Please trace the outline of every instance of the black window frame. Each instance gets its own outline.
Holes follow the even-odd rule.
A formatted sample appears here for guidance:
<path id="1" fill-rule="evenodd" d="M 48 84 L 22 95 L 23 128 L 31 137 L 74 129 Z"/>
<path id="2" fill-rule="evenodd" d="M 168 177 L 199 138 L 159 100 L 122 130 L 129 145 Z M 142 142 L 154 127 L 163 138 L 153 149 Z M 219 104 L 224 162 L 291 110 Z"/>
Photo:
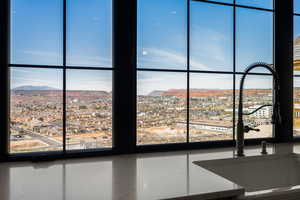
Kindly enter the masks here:
<path id="1" fill-rule="evenodd" d="M 83 157 L 135 153 L 139 153 L 159 151 L 181 150 L 218 147 L 234 146 L 234 140 L 185 143 L 173 144 L 145 145 L 136 146 L 136 101 L 137 71 L 141 71 L 137 67 L 137 0 L 113 0 L 113 68 L 90 68 L 97 70 L 113 70 L 113 145 L 112 149 L 97 149 L 86 151 L 79 150 L 73 151 L 67 151 L 55 152 L 44 152 L 20 154 L 9 154 L 9 118 L 10 114 L 9 109 L 9 97 L 10 93 L 9 80 L 10 56 L 10 0 L 2 0 L 0 3 L 0 60 L 1 66 L 0 70 L 1 82 L 0 87 L 2 98 L 0 109 L 2 126 L 0 126 L 0 161 L 36 160 L 60 158 Z M 281 113 L 283 120 L 282 124 L 274 127 L 274 138 L 247 139 L 245 144 L 257 144 L 264 140 L 275 142 L 285 142 L 296 141 L 293 137 L 293 68 L 291 67 L 293 62 L 293 0 L 284 1 L 280 0 L 274 0 L 274 62 L 280 77 L 280 95 Z M 63 35 L 64 41 L 63 49 L 64 55 L 64 77 L 67 68 L 82 69 L 79 67 L 66 66 L 66 0 L 62 0 L 64 5 L 64 31 Z M 270 9 L 259 8 L 248 6 L 236 5 L 234 0 L 234 4 L 205 0 L 192 0 L 196 1 L 231 6 L 245 8 L 270 11 Z M 221 73 L 219 72 L 197 71 L 189 70 L 166 70 L 169 71 L 188 72 L 188 77 L 190 72 L 201 73 Z M 235 71 L 233 72 L 226 72 L 226 74 L 243 74 Z M 66 108 L 65 103 L 66 99 L 64 94 L 64 108 L 64 112 Z M 234 52 L 234 66 L 236 61 Z M 267 74 L 262 74 L 252 73 L 259 75 L 269 75 Z M 234 48 L 236 47 L 234 35 Z M 64 139 L 66 134 L 64 131 Z"/>

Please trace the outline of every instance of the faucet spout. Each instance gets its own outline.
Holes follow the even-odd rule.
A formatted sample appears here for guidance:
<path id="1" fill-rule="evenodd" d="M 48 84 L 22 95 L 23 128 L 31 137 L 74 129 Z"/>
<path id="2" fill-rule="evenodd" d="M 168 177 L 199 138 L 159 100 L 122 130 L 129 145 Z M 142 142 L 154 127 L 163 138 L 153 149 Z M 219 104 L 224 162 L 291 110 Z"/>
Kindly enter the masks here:
<path id="1" fill-rule="evenodd" d="M 244 82 L 246 77 L 249 73 L 252 70 L 256 68 L 264 68 L 271 72 L 273 76 L 274 80 L 274 90 L 273 95 L 274 93 L 273 111 L 272 120 L 272 124 L 280 124 L 281 122 L 280 109 L 280 105 L 278 100 L 279 94 L 279 78 L 277 73 L 274 68 L 270 65 L 265 63 L 254 63 L 245 69 L 243 76 L 241 77 L 239 95 L 238 117 L 237 128 L 237 135 L 236 144 L 237 152 L 237 156 L 244 156 L 244 138 L 245 128 L 243 120 L 243 90 Z"/>

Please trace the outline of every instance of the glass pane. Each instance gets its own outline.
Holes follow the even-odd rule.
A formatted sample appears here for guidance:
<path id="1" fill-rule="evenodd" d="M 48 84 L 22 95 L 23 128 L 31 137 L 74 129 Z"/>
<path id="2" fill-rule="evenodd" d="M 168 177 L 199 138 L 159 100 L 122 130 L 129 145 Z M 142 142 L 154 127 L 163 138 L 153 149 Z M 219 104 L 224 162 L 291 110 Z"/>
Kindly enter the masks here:
<path id="1" fill-rule="evenodd" d="M 273 96 L 272 92 L 273 86 L 273 76 L 251 75 L 247 75 L 244 86 L 243 103 L 243 113 L 249 113 L 253 111 L 259 107 L 268 104 L 272 105 Z M 255 113 L 251 115 L 243 115 L 244 124 L 254 128 L 260 129 L 260 132 L 252 131 L 245 133 L 245 138 L 261 138 L 272 137 L 273 133 L 271 121 L 272 115 L 272 106 L 268 106 L 261 109 Z M 239 102 L 239 89 L 236 89 L 236 124 L 237 122 L 237 114 Z M 240 87 L 240 83 L 241 75 L 236 75 L 236 88 L 241 88 Z"/>
<path id="2" fill-rule="evenodd" d="M 236 0 L 236 4 L 248 6 L 256 7 L 260 8 L 273 9 L 273 0 Z"/>
<path id="3" fill-rule="evenodd" d="M 294 0 L 294 11 L 295 13 L 300 14 L 300 1 L 298 0 Z"/>
<path id="4" fill-rule="evenodd" d="M 293 124 L 294 136 L 300 136 L 300 77 L 294 77 L 294 122 Z"/>
<path id="5" fill-rule="evenodd" d="M 191 2 L 190 21 L 190 59 L 190 68 L 193 70 L 224 71 L 233 71 L 233 7 L 229 6 L 225 6 L 206 3 L 193 1 Z"/>
<path id="6" fill-rule="evenodd" d="M 269 64 L 273 64 L 273 14 L 272 12 L 241 8 L 237 8 L 237 20 L 236 47 L 236 51 L 237 71 L 243 71 L 249 65 L 255 62 L 265 62 Z M 258 69 L 256 72 L 260 72 Z"/>
<path id="7" fill-rule="evenodd" d="M 10 153 L 25 152 L 36 152 L 58 150 L 62 150 L 62 70 L 54 69 L 43 69 L 21 68 L 11 68 L 11 95 L 10 106 L 11 110 L 10 115 Z"/>
<path id="8" fill-rule="evenodd" d="M 137 66 L 140 68 L 150 68 L 173 69 L 186 69 L 187 65 L 186 59 L 187 45 L 186 46 L 187 38 L 186 10 L 187 10 L 186 0 L 138 0 L 138 20 L 137 29 L 138 33 L 137 56 Z"/>
<path id="9" fill-rule="evenodd" d="M 79 70 L 67 70 L 67 139 L 67 150 L 78 149 L 88 149 L 112 147 L 112 75 L 111 71 Z"/>
<path id="10" fill-rule="evenodd" d="M 300 75 L 300 17 L 296 16 L 294 16 L 294 67 L 294 74 L 296 75 Z"/>
<path id="11" fill-rule="evenodd" d="M 224 3 L 228 3 L 232 4 L 233 2 L 233 0 L 209 0 L 207 1 L 219 2 Z"/>
<path id="12" fill-rule="evenodd" d="M 112 0 L 68 0 L 68 17 L 67 28 L 68 32 L 67 39 L 67 65 L 74 66 L 87 66 L 110 67 L 112 66 Z"/>
<path id="13" fill-rule="evenodd" d="M 186 110 L 187 86 L 186 73 L 179 73 L 149 72 L 138 72 L 138 76 L 137 91 L 138 95 L 137 100 L 137 145 L 148 144 L 158 144 L 171 143 L 186 142 Z"/>
<path id="14" fill-rule="evenodd" d="M 190 142 L 206 141 L 223 140 L 227 140 L 232 139 L 233 135 L 233 75 L 215 74 L 190 74 L 190 123 L 189 128 Z"/>
<path id="15" fill-rule="evenodd" d="M 62 65 L 62 56 L 63 16 L 63 1 L 59 0 L 12 0 L 11 11 L 11 62 L 14 64 L 25 64 L 48 65 Z"/>

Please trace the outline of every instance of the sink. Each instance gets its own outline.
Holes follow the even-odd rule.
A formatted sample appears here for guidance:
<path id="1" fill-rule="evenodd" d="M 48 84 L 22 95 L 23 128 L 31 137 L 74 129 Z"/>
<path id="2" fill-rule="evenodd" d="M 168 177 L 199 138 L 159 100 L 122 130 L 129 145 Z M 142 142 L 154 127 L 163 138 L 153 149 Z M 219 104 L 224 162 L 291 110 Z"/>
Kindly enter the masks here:
<path id="1" fill-rule="evenodd" d="M 299 199 L 300 193 L 300 154 L 290 153 L 289 154 L 252 156 L 248 157 L 243 157 L 223 159 L 202 161 L 196 161 L 193 163 L 218 175 L 223 177 L 245 188 L 245 195 L 241 198 L 254 199 L 260 199 L 256 197 L 262 196 L 265 197 L 261 199 L 268 199 L 267 196 L 273 196 L 271 199 L 276 199 L 273 195 L 277 194 L 278 196 L 292 194 L 293 198 L 291 197 L 284 199 Z"/>

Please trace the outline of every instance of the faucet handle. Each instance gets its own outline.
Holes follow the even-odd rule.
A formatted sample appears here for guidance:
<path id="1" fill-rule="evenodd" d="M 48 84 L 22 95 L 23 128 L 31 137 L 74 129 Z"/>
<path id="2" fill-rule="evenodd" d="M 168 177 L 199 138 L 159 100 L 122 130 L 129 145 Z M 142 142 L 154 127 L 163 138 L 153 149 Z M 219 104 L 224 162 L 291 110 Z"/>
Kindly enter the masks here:
<path id="1" fill-rule="evenodd" d="M 260 130 L 261 129 L 256 129 L 248 126 L 244 126 L 244 132 L 248 133 L 250 131 L 254 131 L 259 132 Z"/>

